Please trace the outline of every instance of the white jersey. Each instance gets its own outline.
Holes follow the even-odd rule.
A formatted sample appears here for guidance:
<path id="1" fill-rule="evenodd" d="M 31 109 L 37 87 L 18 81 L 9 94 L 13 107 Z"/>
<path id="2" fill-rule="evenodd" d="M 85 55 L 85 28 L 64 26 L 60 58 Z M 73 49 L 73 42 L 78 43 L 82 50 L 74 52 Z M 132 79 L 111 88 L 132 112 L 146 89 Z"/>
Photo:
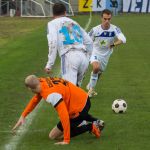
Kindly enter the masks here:
<path id="1" fill-rule="evenodd" d="M 114 43 L 114 41 L 116 38 L 120 40 L 124 43 L 126 42 L 126 39 L 124 35 L 119 28 L 114 25 L 110 24 L 110 28 L 107 30 L 102 29 L 102 27 L 103 26 L 99 25 L 93 28 L 92 29 L 89 33 L 90 36 L 94 42 L 93 47 L 93 51 L 92 56 L 93 54 L 93 53 L 99 55 L 103 57 L 108 56 L 110 56 L 113 51 L 113 49 L 110 49 L 110 45 Z"/>
<path id="2" fill-rule="evenodd" d="M 67 17 L 58 17 L 60 18 L 56 18 L 48 23 L 47 32 L 47 36 L 49 48 L 48 61 L 46 67 L 51 69 L 51 68 L 54 64 L 56 58 L 57 52 L 58 51 L 60 57 L 68 52 L 68 51 L 73 50 L 79 50 L 87 52 L 92 50 L 93 43 L 90 37 L 85 31 L 83 28 L 81 28 L 79 24 L 71 19 Z"/>

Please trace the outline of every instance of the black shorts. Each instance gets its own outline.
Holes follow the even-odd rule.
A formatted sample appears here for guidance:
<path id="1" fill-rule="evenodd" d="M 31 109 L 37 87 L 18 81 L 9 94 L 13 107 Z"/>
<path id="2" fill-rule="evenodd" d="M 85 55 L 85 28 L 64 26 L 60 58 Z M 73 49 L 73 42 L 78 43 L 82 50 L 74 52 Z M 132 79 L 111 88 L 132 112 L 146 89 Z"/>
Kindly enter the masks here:
<path id="1" fill-rule="evenodd" d="M 85 118 L 86 118 L 87 115 L 88 117 L 88 113 L 90 109 L 91 105 L 90 98 L 88 97 L 86 104 L 82 111 L 80 112 L 78 117 L 71 119 L 70 120 L 70 127 L 71 129 L 78 126 L 83 120 L 86 120 Z M 58 129 L 61 129 L 59 130 L 63 131 L 62 123 L 59 121 L 57 125 Z"/>

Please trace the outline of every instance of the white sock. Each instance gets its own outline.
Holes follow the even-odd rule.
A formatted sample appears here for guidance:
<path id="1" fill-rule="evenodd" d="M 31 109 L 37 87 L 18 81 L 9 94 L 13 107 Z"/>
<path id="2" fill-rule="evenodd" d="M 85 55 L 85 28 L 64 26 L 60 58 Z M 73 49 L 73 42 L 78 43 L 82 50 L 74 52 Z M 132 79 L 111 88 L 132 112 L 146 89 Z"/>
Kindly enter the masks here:
<path id="1" fill-rule="evenodd" d="M 92 71 L 91 74 L 89 85 L 90 88 L 95 88 L 95 87 L 97 83 L 98 77 L 98 73 L 96 74 L 95 75 Z"/>

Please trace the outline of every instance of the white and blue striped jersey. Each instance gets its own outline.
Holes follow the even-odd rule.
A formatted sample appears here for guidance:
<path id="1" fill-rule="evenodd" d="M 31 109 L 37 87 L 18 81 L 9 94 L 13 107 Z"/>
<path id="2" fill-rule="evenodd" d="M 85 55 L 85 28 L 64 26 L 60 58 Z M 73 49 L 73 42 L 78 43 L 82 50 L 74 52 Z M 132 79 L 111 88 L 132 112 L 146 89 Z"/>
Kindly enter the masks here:
<path id="1" fill-rule="evenodd" d="M 51 69 L 51 68 L 54 64 L 56 58 L 57 52 L 58 51 L 60 57 L 65 54 L 70 50 L 77 50 L 86 51 L 84 52 L 92 51 L 93 42 L 90 37 L 85 31 L 78 23 L 71 19 L 67 17 L 58 17 L 60 18 L 56 18 L 48 23 L 47 32 L 47 36 L 49 48 L 48 61 L 46 67 Z"/>
<path id="2" fill-rule="evenodd" d="M 110 55 L 113 51 L 113 49 L 110 49 L 110 45 L 113 44 L 116 38 L 120 40 L 124 43 L 126 43 L 126 39 L 124 35 L 118 27 L 114 25 L 110 24 L 110 28 L 107 30 L 102 29 L 102 27 L 103 26 L 99 25 L 91 29 L 91 32 L 90 30 L 89 34 L 92 39 L 94 43 L 93 44 L 93 53 L 96 54 L 100 55 L 104 57 Z"/>

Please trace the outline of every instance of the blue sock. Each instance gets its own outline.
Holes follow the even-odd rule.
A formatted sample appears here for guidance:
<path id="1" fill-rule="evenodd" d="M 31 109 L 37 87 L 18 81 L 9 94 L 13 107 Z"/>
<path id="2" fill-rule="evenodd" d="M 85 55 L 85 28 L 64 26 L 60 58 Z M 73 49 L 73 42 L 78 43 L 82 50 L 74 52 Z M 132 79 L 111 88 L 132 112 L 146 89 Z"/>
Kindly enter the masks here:
<path id="1" fill-rule="evenodd" d="M 91 71 L 91 75 L 89 84 L 90 88 L 95 88 L 95 87 L 97 83 L 98 78 L 98 74 L 99 73 L 95 74 L 92 72 Z"/>

